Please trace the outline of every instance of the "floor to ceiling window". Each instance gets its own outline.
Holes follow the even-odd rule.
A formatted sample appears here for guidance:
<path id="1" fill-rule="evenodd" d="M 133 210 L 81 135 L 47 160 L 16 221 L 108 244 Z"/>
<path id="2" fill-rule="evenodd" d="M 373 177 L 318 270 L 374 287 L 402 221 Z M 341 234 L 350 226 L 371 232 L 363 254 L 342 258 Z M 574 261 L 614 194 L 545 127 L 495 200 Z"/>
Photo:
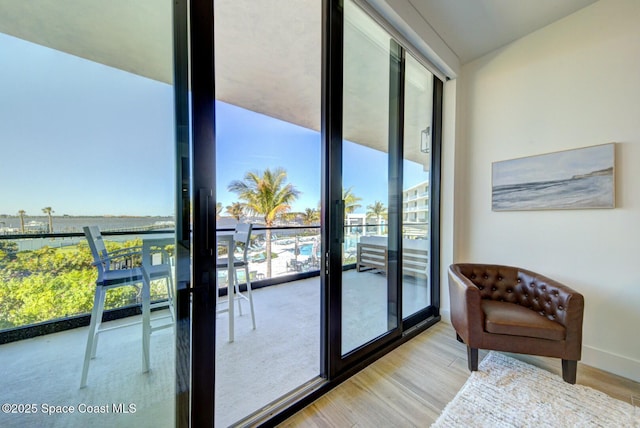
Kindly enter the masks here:
<path id="1" fill-rule="evenodd" d="M 220 270 L 217 279 L 219 297 L 216 321 L 215 421 L 217 426 L 227 426 L 256 412 L 319 375 L 320 371 L 320 179 L 320 117 L 321 3 L 315 0 L 289 2 L 277 1 L 230 0 L 214 2 L 215 72 L 216 223 L 219 236 L 230 232 L 239 223 L 252 223 L 253 229 L 247 251 L 249 277 L 239 268 L 238 281 L 243 284 L 250 280 L 255 312 L 254 330 L 248 301 L 241 301 L 242 316 L 236 305 L 231 325 L 229 318 L 229 278 L 226 270 Z M 223 258 L 227 249 L 220 247 L 218 256 Z"/>
<path id="2" fill-rule="evenodd" d="M 280 412 L 296 400 L 281 401 L 293 391 L 325 387 L 385 347 L 398 346 L 408 327 L 438 319 L 437 236 L 438 164 L 442 82 L 353 1 L 151 0 L 118 5 L 86 0 L 65 8 L 52 1 L 33 9 L 28 2 L 7 2 L 0 19 L 0 48 L 2 52 L 0 126 L 5 141 L 0 158 L 0 179 L 5 184 L 0 205 L 0 364 L 4 369 L 2 403 L 37 403 L 36 412 L 27 413 L 24 406 L 0 415 L 0 426 L 47 425 L 182 426 L 227 425 Z M 109 250 L 149 246 L 152 240 L 168 252 L 176 292 L 174 313 L 162 307 L 153 316 L 169 315 L 169 327 L 151 334 L 149 372 L 142 372 L 141 289 L 109 290 L 104 324 L 123 327 L 103 333 L 90 363 L 86 388 L 79 388 L 97 274 L 81 227 L 85 225 L 100 225 Z M 238 282 L 254 284 L 255 330 L 248 305 L 234 315 L 234 337 L 230 337 L 228 305 L 230 278 L 227 271 L 216 272 L 216 259 L 226 254 L 216 246 L 216 235 L 230 232 L 241 221 L 255 226 L 247 245 L 249 272 L 238 271 Z M 154 282 L 151 288 L 154 301 L 167 302 L 167 289 Z M 331 110 L 338 120 L 322 128 Z"/>
<path id="3" fill-rule="evenodd" d="M 342 20 L 341 32 L 329 24 L 327 77 L 324 87 L 329 90 L 328 117 L 325 121 L 325 162 L 327 166 L 325 194 L 325 245 L 328 262 L 323 276 L 329 308 L 327 319 L 328 337 L 328 373 L 330 379 L 349 370 L 374 354 L 401 341 L 407 329 L 419 324 L 423 328 L 439 320 L 438 306 L 437 251 L 437 205 L 433 205 L 434 191 L 439 185 L 438 163 L 440 136 L 440 101 L 434 88 L 442 84 L 378 22 L 354 1 L 347 0 L 331 6 L 332 19 Z"/>
<path id="4" fill-rule="evenodd" d="M 9 404 L 0 414 L 0 426 L 147 426 L 166 427 L 175 426 L 175 323 L 166 301 L 168 294 L 165 281 L 151 281 L 151 299 L 165 305 L 152 313 L 152 326 L 166 323 L 167 328 L 151 333 L 149 371 L 144 372 L 142 327 L 139 312 L 144 293 L 141 284 L 107 290 L 103 328 L 118 327 L 101 333 L 88 369 L 85 386 L 80 383 L 87 345 L 89 316 L 93 308 L 98 273 L 83 232 L 83 226 L 99 226 L 108 251 L 134 252 L 138 246 L 161 245 L 169 268 L 175 259 L 175 130 L 172 43 L 172 2 L 157 1 L 147 10 L 136 3 L 84 2 L 72 4 L 3 2 L 0 15 L 0 94 L 0 180 L 3 184 L 0 202 L 0 363 L 3 375 L 0 402 Z"/>
<path id="5" fill-rule="evenodd" d="M 405 56 L 404 126 L 402 204 L 402 235 L 403 261 L 402 285 L 403 319 L 431 305 L 430 283 L 432 279 L 430 270 L 431 260 L 430 256 L 431 190 L 432 153 L 433 133 L 433 75 L 411 55 Z"/>
<path id="6" fill-rule="evenodd" d="M 391 37 L 352 2 L 345 2 L 344 39 L 343 119 L 342 173 L 345 229 L 344 234 L 344 263 L 356 264 L 356 269 L 345 270 L 342 274 L 342 354 L 345 354 L 396 327 L 398 321 L 388 309 L 389 295 L 387 262 L 389 206 L 389 174 L 390 150 L 395 150 L 389 137 L 390 73 Z"/>
<path id="7" fill-rule="evenodd" d="M 341 104 L 344 112 L 341 118 L 340 163 L 326 162 L 323 167 L 340 171 L 337 205 L 320 199 L 321 154 L 326 143 L 320 136 L 321 11 L 319 2 L 299 2 L 292 4 L 219 1 L 215 3 L 215 179 L 216 221 L 218 233 L 230 232 L 238 222 L 250 222 L 255 227 L 249 245 L 249 274 L 240 273 L 239 282 L 251 280 L 256 307 L 256 330 L 252 328 L 250 314 L 234 315 L 234 338 L 230 337 L 229 313 L 216 314 L 216 423 L 226 425 L 257 411 L 320 373 L 332 378 L 321 363 L 337 358 L 354 362 L 383 342 L 401 338 L 403 318 L 425 319 L 438 315 L 433 308 L 430 263 L 430 174 L 432 157 L 421 145 L 433 143 L 431 133 L 427 142 L 422 131 L 433 127 L 433 76 L 413 58 L 409 58 L 402 46 L 352 1 L 344 2 Z M 326 336 L 323 314 L 330 305 L 326 291 L 341 289 L 339 357 L 329 351 L 334 336 Z M 331 239 L 340 239 L 340 277 L 325 274 L 328 258 L 325 249 Z M 275 179 L 278 188 L 270 193 L 283 192 L 290 196 L 279 208 L 256 205 L 269 197 L 259 190 L 269 189 Z M 217 276 L 219 308 L 228 308 L 229 280 L 224 271 Z M 321 208 L 339 211 L 339 228 L 320 228 Z M 246 391 L 251 391 L 255 399 L 242 402 Z M 420 201 L 414 194 L 419 189 Z"/>

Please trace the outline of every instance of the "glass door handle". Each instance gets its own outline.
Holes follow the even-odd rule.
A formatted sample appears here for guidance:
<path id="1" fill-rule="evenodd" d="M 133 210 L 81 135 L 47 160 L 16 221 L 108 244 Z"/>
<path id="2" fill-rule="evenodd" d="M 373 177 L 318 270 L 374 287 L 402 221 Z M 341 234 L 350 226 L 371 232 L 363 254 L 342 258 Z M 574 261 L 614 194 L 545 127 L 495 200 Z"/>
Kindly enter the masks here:
<path id="1" fill-rule="evenodd" d="M 337 242 L 344 243 L 345 215 L 345 205 L 344 200 L 335 200 L 335 208 L 334 231 L 334 236 Z"/>
<path id="2" fill-rule="evenodd" d="M 211 242 L 215 243 L 215 231 L 211 226 L 210 219 L 210 215 L 215 212 L 215 208 L 213 205 L 213 190 L 210 188 L 200 188 L 198 192 L 199 194 L 199 207 L 200 223 L 204 228 L 204 239 L 200 240 L 201 246 L 201 253 L 205 255 L 212 255 L 214 250 Z"/>

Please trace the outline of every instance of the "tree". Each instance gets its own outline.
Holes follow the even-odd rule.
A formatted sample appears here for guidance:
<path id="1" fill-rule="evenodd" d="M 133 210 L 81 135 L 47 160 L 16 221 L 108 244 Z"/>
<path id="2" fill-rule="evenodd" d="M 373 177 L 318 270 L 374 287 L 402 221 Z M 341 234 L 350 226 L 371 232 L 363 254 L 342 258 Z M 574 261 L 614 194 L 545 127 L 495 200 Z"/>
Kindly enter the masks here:
<path id="1" fill-rule="evenodd" d="M 242 203 L 238 202 L 234 202 L 229 206 L 226 207 L 226 212 L 234 218 L 239 222 L 243 216 L 244 214 L 244 206 Z"/>
<path id="2" fill-rule="evenodd" d="M 294 223 L 298 217 L 299 213 L 289 212 L 285 212 L 287 213 L 282 213 L 278 216 L 283 222 L 290 223 Z"/>
<path id="3" fill-rule="evenodd" d="M 53 233 L 53 229 L 52 214 L 54 212 L 52 208 L 53 207 L 46 207 L 42 209 L 43 213 L 47 214 L 48 217 L 49 229 L 48 228 L 49 233 Z"/>
<path id="4" fill-rule="evenodd" d="M 5 268 L 7 263 L 15 259 L 18 251 L 18 246 L 16 242 L 12 241 L 0 241 L 0 269 Z"/>
<path id="5" fill-rule="evenodd" d="M 306 225 L 310 225 L 315 222 L 319 221 L 320 216 L 318 210 L 310 208 L 306 208 L 304 213 L 302 215 L 302 219 L 304 224 Z"/>
<path id="6" fill-rule="evenodd" d="M 378 234 L 381 235 L 382 233 L 382 227 L 381 222 L 382 218 L 387 219 L 387 209 L 382 202 L 376 201 L 372 204 L 367 206 L 368 211 L 366 215 L 367 219 L 372 217 L 376 218 L 378 227 Z"/>
<path id="7" fill-rule="evenodd" d="M 343 189 L 343 193 L 342 197 L 344 202 L 344 209 L 345 215 L 352 213 L 357 209 L 361 207 L 361 205 L 357 203 L 363 199 L 356 196 L 352 191 L 352 186 L 347 189 Z"/>
<path id="8" fill-rule="evenodd" d="M 300 193 L 292 184 L 286 184 L 287 172 L 282 168 L 277 168 L 272 171 L 268 168 L 261 173 L 257 171 L 247 172 L 242 180 L 234 180 L 228 186 L 228 190 L 237 194 L 240 200 L 244 201 L 246 210 L 250 213 L 263 216 L 266 228 L 266 244 L 267 278 L 271 277 L 271 228 L 279 214 L 287 212 L 290 208 L 291 203 L 297 199 Z"/>
<path id="9" fill-rule="evenodd" d="M 0 242 L 0 253 L 5 253 L 5 257 L 0 258 L 0 329 L 12 328 L 90 312 L 92 307 L 97 275 L 97 269 L 92 265 L 93 259 L 86 243 L 82 242 L 75 246 L 66 246 L 62 248 L 51 248 L 46 246 L 35 250 L 18 251 L 17 243 L 5 245 Z M 137 302 L 138 295 L 134 287 L 123 287 L 118 289 L 110 290 L 107 294 L 105 308 L 112 308 Z M 143 242 L 139 239 L 125 242 L 104 242 L 109 251 L 140 246 Z M 166 298 L 166 289 L 163 284 L 153 281 L 151 285 L 151 301 Z"/>
<path id="10" fill-rule="evenodd" d="M 21 233 L 25 234 L 24 216 L 26 215 L 26 211 L 24 210 L 19 210 L 18 212 L 19 218 L 20 216 Z"/>
<path id="11" fill-rule="evenodd" d="M 216 205 L 216 219 L 218 219 L 220 218 L 223 207 L 222 203 L 221 202 L 217 202 Z"/>

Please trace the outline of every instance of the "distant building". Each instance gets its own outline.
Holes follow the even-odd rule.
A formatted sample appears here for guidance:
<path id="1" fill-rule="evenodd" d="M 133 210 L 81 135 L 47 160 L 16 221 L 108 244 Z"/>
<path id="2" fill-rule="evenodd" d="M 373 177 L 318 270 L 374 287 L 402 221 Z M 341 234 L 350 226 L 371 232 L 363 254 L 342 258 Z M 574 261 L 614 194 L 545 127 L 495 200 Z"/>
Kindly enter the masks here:
<path id="1" fill-rule="evenodd" d="M 407 189 L 403 190 L 403 202 L 402 206 L 403 216 L 404 231 L 410 235 L 424 235 L 426 231 L 423 226 L 418 226 L 419 232 L 412 230 L 416 228 L 407 229 L 407 225 L 414 223 L 422 225 L 426 225 L 429 221 L 429 181 L 427 180 Z M 356 213 L 346 214 L 345 224 L 346 234 L 363 234 L 367 235 L 376 234 L 383 234 L 386 229 L 384 226 L 387 222 L 381 218 L 382 233 L 378 228 L 378 225 L 367 225 L 367 221 L 366 214 Z M 370 219 L 369 223 L 377 223 L 376 219 Z"/>
<path id="2" fill-rule="evenodd" d="M 427 223 L 429 220 L 429 181 L 424 181 L 403 191 L 403 223 Z"/>
<path id="3" fill-rule="evenodd" d="M 30 221 L 30 222 L 24 224 L 25 232 L 28 233 L 46 233 L 48 230 L 48 226 L 46 223 L 37 221 Z"/>

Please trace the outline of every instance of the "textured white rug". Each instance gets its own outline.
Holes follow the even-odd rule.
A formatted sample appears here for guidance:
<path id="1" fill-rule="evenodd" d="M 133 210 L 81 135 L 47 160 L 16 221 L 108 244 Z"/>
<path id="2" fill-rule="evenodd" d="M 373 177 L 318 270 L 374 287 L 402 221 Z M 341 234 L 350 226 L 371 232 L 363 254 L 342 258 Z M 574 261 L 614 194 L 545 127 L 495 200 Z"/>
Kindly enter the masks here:
<path id="1" fill-rule="evenodd" d="M 455 427 L 633 427 L 633 407 L 628 403 L 614 399 L 601 392 L 582 385 L 571 385 L 563 381 L 561 377 L 544 370 L 496 352 L 490 352 L 480 364 L 479 371 L 473 372 L 456 396 L 446 407 L 432 428 Z M 634 425 L 640 427 L 640 421 L 636 420 Z"/>

